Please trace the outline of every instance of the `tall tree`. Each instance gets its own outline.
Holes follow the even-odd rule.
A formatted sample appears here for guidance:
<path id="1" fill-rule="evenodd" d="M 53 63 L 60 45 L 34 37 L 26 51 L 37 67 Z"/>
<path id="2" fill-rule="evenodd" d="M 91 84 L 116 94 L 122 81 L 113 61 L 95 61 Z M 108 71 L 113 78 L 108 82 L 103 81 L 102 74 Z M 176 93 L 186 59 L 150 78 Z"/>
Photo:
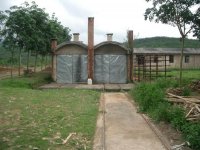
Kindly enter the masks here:
<path id="1" fill-rule="evenodd" d="M 0 25 L 3 24 L 3 28 L 0 28 L 1 30 L 0 34 L 2 38 L 2 39 L 6 39 L 7 36 L 12 37 L 11 40 L 14 40 L 15 47 L 19 47 L 19 69 L 21 65 L 21 53 L 24 49 L 27 53 L 27 70 L 29 70 L 29 58 L 32 50 L 35 54 L 35 68 L 36 66 L 39 53 L 43 57 L 49 53 L 50 51 L 50 39 L 52 38 L 56 38 L 61 42 L 64 40 L 70 40 L 71 38 L 70 34 L 68 33 L 70 32 L 69 28 L 67 28 L 61 25 L 61 24 L 55 16 L 55 14 L 50 18 L 48 13 L 46 13 L 44 9 L 39 8 L 37 4 L 33 1 L 30 5 L 28 2 L 24 2 L 21 6 L 13 6 L 9 9 L 11 10 L 7 10 L 4 12 L 0 12 Z M 9 44 L 8 41 L 7 44 Z"/>
<path id="2" fill-rule="evenodd" d="M 181 50 L 180 69 L 180 84 L 181 86 L 182 78 L 183 58 L 183 53 L 184 49 L 185 39 L 190 32 L 194 29 L 194 25 L 195 11 L 193 10 L 195 5 L 200 4 L 200 0 L 145 0 L 148 2 L 152 2 L 152 6 L 153 5 L 151 8 L 147 8 L 145 12 L 145 20 L 155 21 L 156 23 L 161 22 L 165 24 L 168 24 L 178 28 L 179 32 L 181 36 L 182 46 Z"/>
<path id="3" fill-rule="evenodd" d="M 196 36 L 200 41 L 200 8 L 198 8 L 198 9 L 195 16 L 194 23 L 194 36 Z"/>

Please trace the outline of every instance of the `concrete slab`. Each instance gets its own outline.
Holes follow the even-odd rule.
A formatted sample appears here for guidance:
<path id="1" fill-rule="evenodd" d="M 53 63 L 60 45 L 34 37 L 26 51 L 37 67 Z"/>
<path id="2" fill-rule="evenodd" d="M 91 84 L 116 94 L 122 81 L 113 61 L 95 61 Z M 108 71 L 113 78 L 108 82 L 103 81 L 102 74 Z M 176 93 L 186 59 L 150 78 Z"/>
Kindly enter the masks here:
<path id="1" fill-rule="evenodd" d="M 106 91 L 120 91 L 121 89 L 122 88 L 118 85 L 120 84 L 105 84 L 104 86 Z"/>
<path id="2" fill-rule="evenodd" d="M 95 84 L 91 85 L 83 84 L 79 84 L 74 87 L 77 89 L 85 89 L 98 90 L 102 90 L 103 92 L 104 88 L 104 85 L 102 84 Z"/>
<path id="3" fill-rule="evenodd" d="M 110 91 L 114 91 L 129 90 L 133 88 L 134 86 L 134 84 L 107 84 L 95 84 L 91 85 L 85 84 L 65 84 L 53 83 L 49 83 L 51 84 L 47 84 L 40 87 L 40 89 L 51 89 L 68 88 L 85 89 L 98 90 L 105 91 L 103 90 Z"/>
<path id="4" fill-rule="evenodd" d="M 98 140 L 94 141 L 94 145 L 93 149 L 96 150 L 100 150 L 100 147 L 103 147 L 103 149 L 110 150 L 165 150 L 165 148 L 159 139 L 149 126 L 141 115 L 136 112 L 136 108 L 135 107 L 129 100 L 129 99 L 126 94 L 122 93 L 104 93 L 101 100 L 103 105 L 103 111 L 101 112 L 105 112 L 103 116 L 103 118 L 99 116 L 100 121 L 99 122 L 103 123 L 103 129 L 99 136 L 94 136 L 96 137 L 104 137 L 104 140 Z M 100 126 L 102 129 L 102 125 L 98 125 L 97 128 Z"/>
<path id="5" fill-rule="evenodd" d="M 134 86 L 134 84 L 130 83 L 128 84 L 119 84 L 119 85 L 121 89 L 121 90 L 125 90 L 126 91 L 132 89 Z"/>

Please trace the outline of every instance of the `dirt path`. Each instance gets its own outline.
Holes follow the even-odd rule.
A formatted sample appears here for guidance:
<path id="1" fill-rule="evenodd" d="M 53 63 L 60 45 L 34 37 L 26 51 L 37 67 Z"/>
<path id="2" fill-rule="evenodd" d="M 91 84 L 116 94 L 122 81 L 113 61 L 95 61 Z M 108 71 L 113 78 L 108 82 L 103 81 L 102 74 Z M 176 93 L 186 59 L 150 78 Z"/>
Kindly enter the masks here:
<path id="1" fill-rule="evenodd" d="M 165 150 L 165 149 L 160 140 L 145 121 L 140 114 L 137 113 L 135 107 L 129 100 L 126 94 L 122 93 L 103 93 L 101 96 L 101 106 L 100 108 L 102 113 L 100 113 L 97 123 L 97 126 L 93 149 L 96 150 Z"/>

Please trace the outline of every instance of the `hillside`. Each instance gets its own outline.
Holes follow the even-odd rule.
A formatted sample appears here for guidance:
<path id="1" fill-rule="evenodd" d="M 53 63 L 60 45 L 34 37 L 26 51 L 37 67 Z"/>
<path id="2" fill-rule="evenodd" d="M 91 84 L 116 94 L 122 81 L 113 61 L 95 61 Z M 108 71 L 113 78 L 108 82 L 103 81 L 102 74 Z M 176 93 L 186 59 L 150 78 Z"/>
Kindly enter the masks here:
<path id="1" fill-rule="evenodd" d="M 150 38 L 146 38 L 136 39 L 134 41 L 134 47 L 139 48 L 169 48 L 177 48 L 181 47 L 181 43 L 179 38 L 163 37 L 154 37 Z M 185 43 L 185 47 L 188 48 L 200 48 L 200 42 L 199 40 L 187 39 L 186 39 Z"/>

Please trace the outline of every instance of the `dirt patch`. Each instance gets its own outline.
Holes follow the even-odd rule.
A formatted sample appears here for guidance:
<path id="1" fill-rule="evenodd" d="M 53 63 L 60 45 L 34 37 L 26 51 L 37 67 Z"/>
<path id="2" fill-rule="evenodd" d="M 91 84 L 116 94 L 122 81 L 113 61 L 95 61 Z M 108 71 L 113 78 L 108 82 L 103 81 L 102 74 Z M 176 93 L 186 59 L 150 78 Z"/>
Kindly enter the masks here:
<path id="1" fill-rule="evenodd" d="M 155 124 L 156 126 L 167 139 L 169 142 L 171 146 L 179 145 L 184 143 L 185 142 L 182 136 L 181 132 L 173 128 L 171 125 L 164 122 L 159 122 L 161 123 L 157 123 Z M 187 146 L 186 145 L 182 147 L 182 150 L 192 150 Z"/>

